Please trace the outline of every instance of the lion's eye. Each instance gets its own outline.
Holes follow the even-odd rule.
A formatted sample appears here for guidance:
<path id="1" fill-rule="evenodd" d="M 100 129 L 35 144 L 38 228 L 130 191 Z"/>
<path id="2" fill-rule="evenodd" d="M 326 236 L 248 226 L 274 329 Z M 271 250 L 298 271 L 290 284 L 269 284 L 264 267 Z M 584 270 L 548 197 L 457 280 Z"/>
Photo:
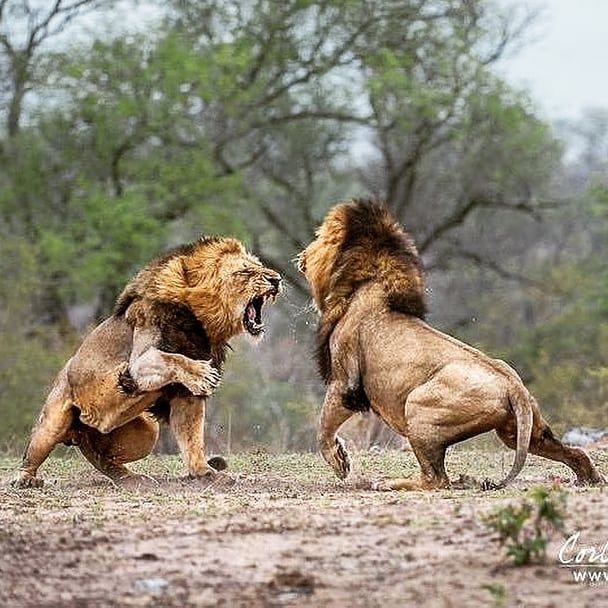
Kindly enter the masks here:
<path id="1" fill-rule="evenodd" d="M 248 277 L 253 276 L 254 272 L 253 270 L 248 268 L 244 268 L 244 269 L 237 270 L 234 274 L 240 276 Z"/>

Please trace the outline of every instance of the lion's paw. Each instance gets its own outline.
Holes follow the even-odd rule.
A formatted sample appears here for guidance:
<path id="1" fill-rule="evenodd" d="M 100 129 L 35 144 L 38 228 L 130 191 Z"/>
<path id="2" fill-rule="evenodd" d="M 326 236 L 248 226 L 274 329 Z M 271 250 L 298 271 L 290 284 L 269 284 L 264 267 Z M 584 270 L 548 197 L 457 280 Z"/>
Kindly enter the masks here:
<path id="1" fill-rule="evenodd" d="M 349 455 L 346 449 L 345 443 L 343 439 L 337 436 L 335 439 L 334 443 L 327 448 L 322 448 L 322 455 L 334 471 L 338 478 L 342 480 L 346 479 L 350 473 L 351 469 L 351 463 Z"/>
<path id="2" fill-rule="evenodd" d="M 215 390 L 219 385 L 221 378 L 221 371 L 214 367 L 211 360 L 196 360 L 191 363 L 192 371 L 191 376 L 184 381 L 184 384 L 193 395 L 208 397 L 212 395 Z"/>
<path id="3" fill-rule="evenodd" d="M 345 441 L 340 437 L 336 437 L 336 459 L 339 466 L 339 470 L 340 471 L 336 470 L 337 476 L 344 480 L 350 473 L 351 469 L 351 463 L 349 455 L 346 449 Z"/>
<path id="4" fill-rule="evenodd" d="M 391 479 L 382 479 L 378 480 L 372 480 L 369 487 L 371 490 L 376 491 L 386 492 L 391 491 L 394 489 L 391 483 Z"/>
<path id="5" fill-rule="evenodd" d="M 24 471 L 20 471 L 10 483 L 11 486 L 18 489 L 29 488 L 40 488 L 44 485 L 44 481 L 34 476 L 29 473 Z"/>

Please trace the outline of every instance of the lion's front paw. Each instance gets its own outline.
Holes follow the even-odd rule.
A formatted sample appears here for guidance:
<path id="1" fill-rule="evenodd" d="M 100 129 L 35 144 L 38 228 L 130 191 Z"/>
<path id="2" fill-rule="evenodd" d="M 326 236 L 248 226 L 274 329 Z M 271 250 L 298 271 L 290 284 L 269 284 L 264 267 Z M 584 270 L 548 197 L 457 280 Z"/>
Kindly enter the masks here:
<path id="1" fill-rule="evenodd" d="M 369 489 L 376 491 L 386 492 L 394 490 L 393 486 L 391 482 L 391 479 L 387 478 L 388 479 L 376 479 L 371 481 L 369 485 Z"/>
<path id="2" fill-rule="evenodd" d="M 211 361 L 198 360 L 191 363 L 192 371 L 188 378 L 184 380 L 184 385 L 193 395 L 206 397 L 210 397 L 219 384 L 221 379 L 221 372 L 213 366 Z"/>
<path id="3" fill-rule="evenodd" d="M 322 449 L 322 453 L 325 459 L 332 468 L 338 477 L 343 480 L 347 478 L 351 470 L 351 463 L 349 455 L 346 449 L 345 443 L 343 439 L 339 437 L 336 437 L 333 445 L 326 449 Z"/>
<path id="4" fill-rule="evenodd" d="M 39 488 L 44 485 L 44 481 L 25 471 L 19 471 L 15 478 L 11 480 L 10 485 L 14 487 L 19 489 L 24 488 Z"/>

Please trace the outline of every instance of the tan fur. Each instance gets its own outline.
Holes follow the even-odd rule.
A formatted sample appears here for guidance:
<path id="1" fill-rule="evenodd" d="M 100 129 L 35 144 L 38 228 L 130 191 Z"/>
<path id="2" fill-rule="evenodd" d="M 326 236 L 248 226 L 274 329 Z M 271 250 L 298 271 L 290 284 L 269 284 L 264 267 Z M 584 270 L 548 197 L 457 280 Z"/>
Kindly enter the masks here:
<path id="1" fill-rule="evenodd" d="M 274 299 L 280 288 L 280 274 L 265 267 L 236 240 L 231 238 L 206 238 L 174 250 L 147 265 L 129 282 L 119 297 L 113 315 L 94 329 L 58 376 L 35 425 L 15 482 L 16 486 L 37 486 L 43 484 L 36 476 L 36 471 L 57 443 L 77 444 L 82 453 L 95 467 L 114 480 L 132 481 L 134 477 L 123 464 L 150 454 L 158 435 L 158 422 L 147 410 L 159 415 L 168 413 L 170 425 L 191 476 L 201 476 L 213 473 L 204 458 L 203 437 L 205 402 L 219 381 L 228 339 L 245 330 L 261 333 L 263 325 L 247 328 L 245 310 L 256 300 L 259 311 L 267 299 Z"/>
<path id="2" fill-rule="evenodd" d="M 421 467 L 420 479 L 386 480 L 374 485 L 379 489 L 430 489 L 450 486 L 444 467 L 445 450 L 448 446 L 481 433 L 495 429 L 502 440 L 517 451 L 513 467 L 499 487 L 512 481 L 524 465 L 527 451 L 563 462 L 575 472 L 579 483 L 598 483 L 603 480 L 584 451 L 562 445 L 553 435 L 533 399 L 511 367 L 431 327 L 423 321 L 424 281 L 420 263 L 409 259 L 416 251 L 404 230 L 380 204 L 353 200 L 330 211 L 313 242 L 300 254 L 300 267 L 310 284 L 312 293 L 320 312 L 319 364 L 328 386 L 320 419 L 318 436 L 321 453 L 341 479 L 350 472 L 350 460 L 343 441 L 336 435 L 337 430 L 356 411 L 371 409 L 397 432 L 407 437 Z"/>

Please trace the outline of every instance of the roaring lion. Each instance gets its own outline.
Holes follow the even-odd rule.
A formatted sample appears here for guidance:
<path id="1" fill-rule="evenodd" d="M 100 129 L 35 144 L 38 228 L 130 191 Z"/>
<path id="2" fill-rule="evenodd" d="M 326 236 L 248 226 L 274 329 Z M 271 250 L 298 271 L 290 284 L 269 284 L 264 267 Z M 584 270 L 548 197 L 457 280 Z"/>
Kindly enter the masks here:
<path id="1" fill-rule="evenodd" d="M 219 382 L 229 339 L 243 331 L 257 337 L 265 330 L 261 315 L 264 304 L 278 295 L 281 287 L 280 275 L 262 264 L 232 237 L 205 238 L 173 250 L 144 267 L 126 286 L 118 298 L 112 315 L 92 331 L 58 375 L 34 427 L 14 484 L 21 487 L 41 486 L 43 482 L 35 474 L 56 444 L 76 445 L 91 464 L 113 480 L 128 483 L 144 481 L 126 468 L 125 464 L 142 458 L 150 453 L 158 437 L 160 419 L 167 418 L 191 477 L 212 476 L 215 470 L 209 465 L 222 465 L 222 460 L 205 462 L 203 444 L 205 403 Z"/>
<path id="2" fill-rule="evenodd" d="M 389 479 L 373 484 L 378 489 L 433 489 L 450 487 L 444 463 L 446 447 L 494 428 L 504 444 L 516 450 L 515 461 L 505 479 L 492 487 L 503 487 L 514 479 L 522 469 L 528 452 L 565 463 L 574 471 L 580 484 L 601 483 L 603 479 L 583 450 L 566 446 L 556 439 L 518 375 L 510 366 L 429 326 L 423 319 L 425 312 L 425 282 L 421 261 L 413 241 L 385 207 L 376 202 L 355 200 L 340 204 L 331 209 L 316 234 L 316 238 L 299 256 L 299 268 L 305 275 L 320 314 L 317 356 L 319 368 L 327 387 L 318 430 L 319 447 L 324 458 L 342 480 L 350 473 L 350 460 L 343 441 L 336 433 L 342 424 L 356 412 L 371 410 L 395 431 L 408 438 L 421 468 L 419 479 Z"/>

